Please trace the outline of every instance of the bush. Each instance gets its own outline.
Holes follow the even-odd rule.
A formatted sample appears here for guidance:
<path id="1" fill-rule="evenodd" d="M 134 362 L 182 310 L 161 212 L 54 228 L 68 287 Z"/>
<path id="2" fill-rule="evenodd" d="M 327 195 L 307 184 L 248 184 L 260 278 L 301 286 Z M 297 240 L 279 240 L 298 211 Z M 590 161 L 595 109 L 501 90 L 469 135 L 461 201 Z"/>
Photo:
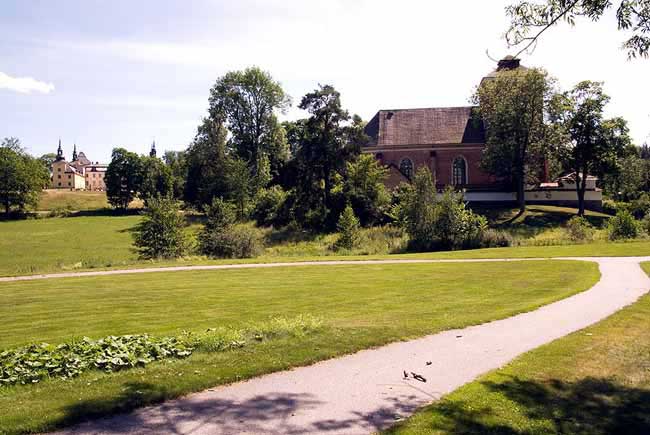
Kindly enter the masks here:
<path id="1" fill-rule="evenodd" d="M 184 232 L 185 221 L 179 210 L 178 203 L 169 197 L 157 197 L 148 199 L 148 207 L 145 212 L 143 221 L 137 226 L 134 235 L 134 241 L 139 250 L 140 255 L 145 258 L 176 258 L 182 256 L 186 250 L 188 245 L 187 238 Z"/>
<path id="2" fill-rule="evenodd" d="M 648 213 L 643 220 L 641 224 L 642 228 L 646 233 L 646 234 L 650 236 L 650 212 L 648 212 Z"/>
<path id="3" fill-rule="evenodd" d="M 210 206 L 205 207 L 207 220 L 205 225 L 198 237 L 200 250 L 202 254 L 212 257 L 221 258 L 250 258 L 259 255 L 262 250 L 262 234 L 258 229 L 245 226 L 235 226 L 236 215 L 234 207 L 221 199 L 215 198 Z"/>
<path id="4" fill-rule="evenodd" d="M 256 204 L 252 214 L 253 219 L 255 219 L 258 225 L 261 226 L 281 225 L 285 223 L 283 217 L 284 205 L 287 198 L 287 193 L 279 186 L 273 186 L 267 189 L 261 189 L 256 198 Z"/>
<path id="5" fill-rule="evenodd" d="M 493 229 L 488 229 L 483 232 L 481 243 L 481 247 L 485 248 L 504 247 L 514 246 L 514 241 L 512 235 L 506 231 L 502 231 Z"/>
<path id="6" fill-rule="evenodd" d="M 650 194 L 644 192 L 638 199 L 631 201 L 627 207 L 628 211 L 637 219 L 643 219 L 650 211 Z"/>
<path id="7" fill-rule="evenodd" d="M 608 227 L 609 237 L 610 240 L 632 239 L 638 237 L 639 225 L 632 214 L 628 211 L 621 211 L 616 214 L 616 216 L 610 219 Z"/>
<path id="8" fill-rule="evenodd" d="M 399 202 L 393 209 L 393 215 L 409 235 L 409 249 L 421 251 L 477 248 L 482 246 L 484 234 L 487 229 L 487 220 L 482 216 L 474 213 L 466 207 L 462 193 L 455 192 L 450 186 L 444 191 L 441 198 L 437 199 L 435 186 L 428 168 L 422 168 L 417 171 L 412 186 L 403 186 L 398 198 Z"/>
<path id="9" fill-rule="evenodd" d="M 573 216 L 567 223 L 566 227 L 567 233 L 570 239 L 574 241 L 584 241 L 593 238 L 593 228 L 589 221 L 583 217 L 577 216 Z"/>
<path id="10" fill-rule="evenodd" d="M 351 250 L 358 244 L 360 232 L 359 228 L 360 226 L 359 221 L 350 205 L 347 205 L 341 214 L 338 221 L 337 228 L 340 234 L 338 239 L 335 244 L 335 249 L 339 250 L 344 249 Z"/>

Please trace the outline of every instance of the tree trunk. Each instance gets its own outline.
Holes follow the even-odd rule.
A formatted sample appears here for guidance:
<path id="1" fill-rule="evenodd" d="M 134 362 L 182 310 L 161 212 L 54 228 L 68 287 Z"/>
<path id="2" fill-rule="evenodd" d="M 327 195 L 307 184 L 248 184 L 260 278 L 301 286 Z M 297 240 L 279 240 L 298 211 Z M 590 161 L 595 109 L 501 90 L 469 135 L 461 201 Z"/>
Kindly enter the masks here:
<path id="1" fill-rule="evenodd" d="M 584 197 L 585 199 L 586 183 L 586 167 L 582 173 L 582 177 L 577 175 L 576 184 L 577 193 L 578 201 L 578 216 L 584 217 L 585 211 L 585 202 Z"/>
<path id="2" fill-rule="evenodd" d="M 5 213 L 7 217 L 9 217 L 10 211 L 10 203 L 7 199 L 7 201 L 5 201 Z"/>
<path id="3" fill-rule="evenodd" d="M 526 209 L 525 194 L 525 184 L 522 177 L 522 179 L 518 180 L 517 183 L 517 200 L 519 208 L 519 213 L 522 214 L 524 213 Z"/>

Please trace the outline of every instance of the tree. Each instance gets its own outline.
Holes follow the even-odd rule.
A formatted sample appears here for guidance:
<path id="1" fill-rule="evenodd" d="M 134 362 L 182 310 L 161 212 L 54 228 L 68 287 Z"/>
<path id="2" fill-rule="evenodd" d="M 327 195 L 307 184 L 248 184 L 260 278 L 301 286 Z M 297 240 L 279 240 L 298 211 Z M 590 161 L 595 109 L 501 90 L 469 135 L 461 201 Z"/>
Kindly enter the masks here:
<path id="1" fill-rule="evenodd" d="M 546 151 L 548 132 L 544 122 L 544 117 L 547 103 L 552 93 L 552 82 L 543 70 L 519 68 L 512 70 L 503 70 L 497 73 L 495 77 L 484 80 L 478 88 L 473 98 L 478 107 L 478 112 L 486 127 L 486 146 L 484 150 L 481 165 L 486 171 L 512 183 L 516 189 L 520 212 L 525 211 L 525 184 L 536 179 L 537 174 L 532 168 L 540 168 L 539 163 Z"/>
<path id="2" fill-rule="evenodd" d="M 351 129 L 347 122 L 350 118 L 348 112 L 342 108 L 339 92 L 329 85 L 320 85 L 318 89 L 305 95 L 298 106 L 312 115 L 301 123 L 300 131 L 302 135 L 295 157 L 297 180 L 296 188 L 298 208 L 297 217 L 305 217 L 309 214 L 312 227 L 328 223 L 333 224 L 331 217 L 335 219 L 338 214 L 331 214 L 333 206 L 332 191 L 336 181 L 336 177 L 344 171 L 346 161 L 356 156 L 358 148 L 350 142 Z"/>
<path id="3" fill-rule="evenodd" d="M 213 198 L 228 196 L 229 190 L 226 174 L 227 170 L 226 139 L 227 131 L 223 123 L 216 119 L 205 118 L 199 127 L 196 135 L 186 154 L 187 175 L 184 194 L 185 201 L 200 208 L 211 203 Z"/>
<path id="4" fill-rule="evenodd" d="M 586 188 L 587 176 L 591 174 L 601 175 L 615 168 L 617 160 L 622 157 L 630 145 L 627 124 L 622 118 L 604 119 L 603 114 L 605 106 L 609 101 L 609 97 L 603 93 L 602 83 L 587 81 L 582 81 L 571 90 L 555 97 L 551 112 L 551 119 L 565 132 L 567 149 L 564 159 L 564 165 L 566 169 L 574 174 L 578 199 L 578 215 L 583 216 L 585 211 L 584 200 Z"/>
<path id="5" fill-rule="evenodd" d="M 147 200 L 148 206 L 142 221 L 136 228 L 134 235 L 134 242 L 143 258 L 176 258 L 183 255 L 187 247 L 187 239 L 184 231 L 185 221 L 179 210 L 178 203 L 170 197 L 156 196 Z"/>
<path id="6" fill-rule="evenodd" d="M 639 157 L 642 159 L 646 160 L 650 160 L 650 145 L 649 145 L 646 143 L 639 148 Z"/>
<path id="7" fill-rule="evenodd" d="M 259 155 L 264 152 L 270 160 L 271 171 L 277 172 L 288 156 L 284 131 L 276 116 L 276 111 L 283 111 L 290 105 L 290 98 L 286 95 L 279 82 L 275 81 L 270 74 L 257 67 L 253 67 L 240 71 L 229 72 L 218 80 L 210 91 L 209 112 L 211 120 L 223 120 L 232 134 L 227 145 L 235 154 L 248 163 L 252 174 L 255 174 Z"/>
<path id="8" fill-rule="evenodd" d="M 57 154 L 55 153 L 46 153 L 39 157 L 39 161 L 43 164 L 48 171 L 50 171 L 52 167 L 53 162 L 56 160 Z"/>
<path id="9" fill-rule="evenodd" d="M 105 176 L 105 181 L 108 201 L 114 207 L 119 209 L 126 210 L 131 201 L 135 198 L 141 187 L 142 177 L 142 163 L 140 158 L 136 153 L 130 152 L 123 148 L 117 148 L 112 151 L 112 157 Z"/>
<path id="10" fill-rule="evenodd" d="M 506 12 L 511 21 L 510 26 L 506 33 L 506 39 L 509 45 L 513 46 L 524 45 L 518 55 L 537 42 L 542 34 L 551 27 L 563 21 L 575 26 L 576 19 L 582 17 L 595 21 L 600 20 L 608 9 L 617 4 L 616 15 L 618 29 L 627 33 L 630 37 L 623 43 L 623 48 L 627 50 L 628 58 L 643 57 L 648 57 L 650 50 L 650 0 L 621 0 L 614 2 L 603 0 L 543 0 L 540 4 L 526 0 L 517 0 L 517 2 L 507 7 Z"/>
<path id="11" fill-rule="evenodd" d="M 172 189 L 174 198 L 178 199 L 182 199 L 184 195 L 185 185 L 187 177 L 187 159 L 185 151 L 164 151 L 163 160 L 170 170 L 172 175 L 172 181 L 173 185 Z"/>
<path id="12" fill-rule="evenodd" d="M 138 190 L 138 195 L 148 207 L 148 199 L 158 196 L 167 197 L 173 195 L 174 182 L 171 168 L 163 163 L 164 162 L 156 157 L 143 156 L 141 159 L 141 178 Z"/>
<path id="13" fill-rule="evenodd" d="M 40 192 L 47 184 L 49 180 L 49 173 L 40 161 L 27 154 L 20 145 L 20 141 L 15 138 L 5 138 L 0 145 L 0 202 L 4 206 L 5 214 L 9 216 L 13 207 L 22 212 L 28 206 L 35 206 L 38 202 Z"/>
<path id="14" fill-rule="evenodd" d="M 351 250 L 358 244 L 360 233 L 360 226 L 359 221 L 354 212 L 352 206 L 348 204 L 341 214 L 338 221 L 337 228 L 340 234 L 335 244 L 335 249 L 344 249 Z"/>
<path id="15" fill-rule="evenodd" d="M 385 214 L 390 203 L 390 196 L 385 186 L 384 182 L 388 174 L 388 169 L 380 164 L 373 155 L 367 154 L 362 154 L 355 161 L 347 162 L 346 169 L 343 181 L 343 193 L 346 201 L 350 204 L 363 225 L 367 226 L 375 224 L 381 221 Z"/>

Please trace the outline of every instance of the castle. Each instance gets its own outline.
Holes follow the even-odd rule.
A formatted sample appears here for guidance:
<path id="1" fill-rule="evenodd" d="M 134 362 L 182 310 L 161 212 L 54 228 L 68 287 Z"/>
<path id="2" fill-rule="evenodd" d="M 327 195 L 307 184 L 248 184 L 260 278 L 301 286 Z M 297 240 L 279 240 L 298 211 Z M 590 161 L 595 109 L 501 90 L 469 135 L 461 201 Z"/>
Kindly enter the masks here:
<path id="1" fill-rule="evenodd" d="M 56 189 L 84 190 L 95 191 L 105 191 L 105 175 L 108 165 L 90 161 L 83 152 L 77 152 L 75 143 L 71 162 L 66 161 L 62 151 L 61 140 L 59 140 L 56 158 L 52 165 L 51 188 Z"/>

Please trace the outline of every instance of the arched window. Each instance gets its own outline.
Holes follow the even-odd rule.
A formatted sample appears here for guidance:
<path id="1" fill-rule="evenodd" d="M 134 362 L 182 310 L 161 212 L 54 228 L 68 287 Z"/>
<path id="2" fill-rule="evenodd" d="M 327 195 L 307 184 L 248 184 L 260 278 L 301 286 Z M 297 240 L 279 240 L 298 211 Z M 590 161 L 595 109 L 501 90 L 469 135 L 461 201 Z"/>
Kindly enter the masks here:
<path id="1" fill-rule="evenodd" d="M 452 166 L 452 185 L 461 185 L 468 184 L 467 171 L 467 163 L 464 157 L 460 156 L 454 159 Z"/>
<path id="2" fill-rule="evenodd" d="M 413 172 L 413 162 L 408 158 L 403 158 L 400 162 L 399 166 L 399 170 L 410 180 L 412 178 Z"/>

